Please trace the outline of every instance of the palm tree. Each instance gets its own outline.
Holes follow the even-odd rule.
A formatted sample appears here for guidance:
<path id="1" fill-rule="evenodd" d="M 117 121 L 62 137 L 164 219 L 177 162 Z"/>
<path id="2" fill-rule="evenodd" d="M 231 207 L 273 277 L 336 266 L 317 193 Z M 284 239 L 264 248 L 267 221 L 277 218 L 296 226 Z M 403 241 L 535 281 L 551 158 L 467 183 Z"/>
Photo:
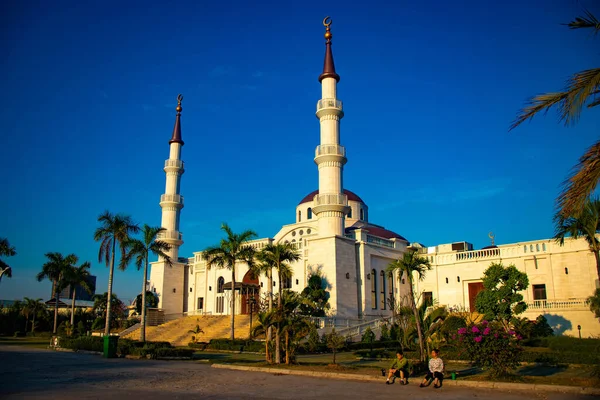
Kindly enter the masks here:
<path id="1" fill-rule="evenodd" d="M 61 253 L 53 252 L 44 255 L 49 259 L 42 267 L 42 271 L 35 276 L 39 282 L 45 279 L 52 281 L 52 291 L 55 297 L 54 316 L 53 334 L 56 334 L 57 328 L 58 312 L 59 294 L 65 285 L 65 274 L 68 273 L 68 269 L 77 262 L 77 256 L 74 254 L 70 254 L 65 257 Z"/>
<path id="2" fill-rule="evenodd" d="M 266 360 L 269 364 L 272 362 L 269 349 L 270 341 L 268 334 L 272 327 L 274 326 L 278 311 L 273 309 L 257 313 L 257 319 L 256 323 L 252 328 L 251 337 L 254 338 L 261 335 L 265 335 L 265 350 Z"/>
<path id="3" fill-rule="evenodd" d="M 589 304 L 590 310 L 591 311 L 595 314 L 595 317 L 600 318 L 600 288 L 596 289 L 593 295 L 587 298 L 587 303 Z"/>
<path id="4" fill-rule="evenodd" d="M 305 316 L 301 315 L 300 305 L 305 301 L 298 293 L 287 291 L 282 294 L 279 301 L 282 305 L 278 310 L 280 314 L 278 325 L 285 338 L 285 363 L 290 365 L 294 351 L 297 344 L 301 339 L 307 336 L 310 331 L 311 324 Z"/>
<path id="5" fill-rule="evenodd" d="M 203 335 L 204 331 L 200 328 L 199 324 L 197 324 L 194 330 L 190 330 L 187 332 L 194 335 L 193 337 L 192 335 L 191 342 L 193 343 L 197 343 L 200 337 L 201 332 Z"/>
<path id="6" fill-rule="evenodd" d="M 31 304 L 27 306 L 31 308 L 32 313 L 32 317 L 31 332 L 33 335 L 35 332 L 36 321 L 36 317 L 43 317 L 47 315 L 47 311 L 46 306 L 41 298 L 40 298 L 33 300 Z"/>
<path id="7" fill-rule="evenodd" d="M 113 214 L 108 211 L 106 211 L 97 218 L 101 225 L 94 233 L 94 240 L 101 242 L 99 252 L 98 258 L 101 263 L 103 259 L 109 268 L 108 293 L 107 296 L 111 299 L 112 293 L 113 279 L 115 260 L 115 253 L 117 245 L 119 246 L 122 260 L 126 255 L 126 249 L 123 244 L 129 239 L 129 235 L 139 232 L 139 227 L 132 221 L 131 217 L 120 214 Z M 111 302 L 107 302 L 106 319 L 104 335 L 108 336 L 110 332 L 111 306 Z"/>
<path id="8" fill-rule="evenodd" d="M 514 129 L 525 121 L 531 119 L 540 112 L 546 113 L 553 107 L 558 107 L 559 121 L 564 121 L 565 125 L 574 124 L 579 118 L 583 107 L 591 108 L 600 105 L 600 100 L 597 96 L 600 92 L 600 68 L 593 68 L 576 73 L 570 78 L 565 89 L 559 92 L 555 92 L 538 95 L 529 100 L 528 105 L 521 110 L 516 120 L 512 124 L 508 130 Z M 587 198 L 594 190 L 600 178 L 600 140 L 589 148 L 580 159 L 571 176 L 565 181 L 563 189 L 557 200 L 558 213 L 566 218 L 577 214 L 580 209 L 584 207 Z M 584 10 L 584 16 L 576 18 L 566 25 L 571 29 L 592 29 L 596 35 L 600 32 L 600 22 L 591 12 Z"/>
<path id="9" fill-rule="evenodd" d="M 65 286 L 72 288 L 72 296 L 71 313 L 70 322 L 71 326 L 74 326 L 75 307 L 76 291 L 78 286 L 82 288 L 88 293 L 93 293 L 95 289 L 95 286 L 90 279 L 90 271 L 91 265 L 89 262 L 85 262 L 78 267 L 74 265 L 67 269 L 65 276 Z"/>
<path id="10" fill-rule="evenodd" d="M 278 243 L 276 244 L 268 244 L 260 251 L 257 257 L 261 262 L 262 269 L 267 274 L 269 289 L 269 310 L 272 310 L 272 270 L 275 269 L 278 275 L 279 285 L 278 307 L 281 311 L 283 305 L 282 301 L 283 285 L 283 281 L 291 278 L 293 274 L 292 269 L 289 263 L 299 260 L 300 256 L 291 243 Z M 279 364 L 281 362 L 280 345 L 280 326 L 276 330 L 275 353 L 275 363 Z M 271 333 L 267 332 L 270 340 Z"/>
<path id="11" fill-rule="evenodd" d="M 131 238 L 124 242 L 126 250 L 126 256 L 122 258 L 120 268 L 124 270 L 134 257 L 135 259 L 135 265 L 139 271 L 143 265 L 143 281 L 141 305 L 141 327 L 140 340 L 145 343 L 146 323 L 146 299 L 148 272 L 149 258 L 150 253 L 158 257 L 161 257 L 167 265 L 172 266 L 172 262 L 170 258 L 166 253 L 172 248 L 168 243 L 156 239 L 159 232 L 167 229 L 160 227 L 152 227 L 145 224 L 141 230 L 143 240 Z"/>
<path id="12" fill-rule="evenodd" d="M 250 240 L 257 236 L 254 231 L 248 230 L 236 235 L 225 222 L 220 228 L 226 233 L 227 238 L 221 240 L 220 245 L 207 248 L 202 254 L 203 258 L 207 261 L 207 268 L 211 268 L 214 266 L 218 268 L 226 268 L 230 269 L 232 274 L 231 289 L 231 334 L 230 335 L 232 341 L 235 337 L 234 329 L 235 317 L 235 269 L 237 261 L 245 261 L 250 269 L 254 269 L 254 261 L 255 249 L 245 244 Z"/>
<path id="13" fill-rule="evenodd" d="M 419 280 L 424 280 L 426 270 L 431 270 L 431 266 L 427 258 L 419 256 L 416 251 L 409 251 L 404 253 L 402 258 L 389 264 L 387 271 L 392 273 L 398 270 L 398 277 L 400 281 L 405 274 L 408 285 L 410 305 L 413 311 L 419 340 L 420 350 L 420 357 L 421 361 L 425 362 L 427 357 L 425 350 L 423 331 L 419 314 L 414 295 L 413 282 L 413 274 L 417 274 Z"/>
<path id="14" fill-rule="evenodd" d="M 13 256 L 17 254 L 14 246 L 11 246 L 7 238 L 0 238 L 0 256 L 4 256 L 8 257 Z M 12 277 L 12 270 L 10 266 L 2 260 L 0 258 L 0 282 L 3 276 L 10 278 Z"/>
<path id="15" fill-rule="evenodd" d="M 553 238 L 563 246 L 565 237 L 570 236 L 575 239 L 582 237 L 586 240 L 589 246 L 590 250 L 595 256 L 598 278 L 600 281 L 600 242 L 596 234 L 600 231 L 600 198 L 588 199 L 580 213 L 576 216 L 572 216 L 564 219 L 561 214 L 557 214 L 555 218 L 555 234 Z"/>

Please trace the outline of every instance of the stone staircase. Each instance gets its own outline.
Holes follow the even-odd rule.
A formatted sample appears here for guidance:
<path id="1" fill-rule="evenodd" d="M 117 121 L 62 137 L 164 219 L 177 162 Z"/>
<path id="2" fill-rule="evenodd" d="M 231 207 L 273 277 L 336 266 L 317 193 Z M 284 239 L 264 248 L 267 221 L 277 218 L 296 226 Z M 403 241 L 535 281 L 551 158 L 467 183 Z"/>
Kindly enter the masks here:
<path id="1" fill-rule="evenodd" d="M 194 334 L 189 333 L 190 330 L 194 330 L 197 324 L 205 333 L 200 333 L 198 341 L 203 342 L 207 342 L 213 339 L 230 338 L 230 316 L 186 316 L 168 322 L 162 325 L 146 327 L 146 341 L 165 341 L 169 342 L 174 346 L 187 346 Z M 235 317 L 235 335 L 236 339 L 247 339 L 249 335 L 250 323 L 248 315 L 240 315 Z M 139 328 L 120 336 L 123 338 L 139 340 L 140 332 Z"/>

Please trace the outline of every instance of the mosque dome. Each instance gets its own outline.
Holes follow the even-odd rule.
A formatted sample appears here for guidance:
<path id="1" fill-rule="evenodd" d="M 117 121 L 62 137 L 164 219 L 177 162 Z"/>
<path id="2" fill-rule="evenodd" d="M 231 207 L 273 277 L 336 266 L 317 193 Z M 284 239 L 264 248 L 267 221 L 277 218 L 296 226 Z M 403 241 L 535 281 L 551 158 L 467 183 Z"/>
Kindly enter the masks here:
<path id="1" fill-rule="evenodd" d="M 353 192 L 350 191 L 344 188 L 343 193 L 347 195 L 348 199 L 348 201 L 355 201 L 360 203 L 365 204 L 363 200 L 357 195 Z M 299 205 L 309 202 L 313 201 L 314 196 L 318 194 L 318 190 L 315 190 L 307 195 L 300 201 Z"/>

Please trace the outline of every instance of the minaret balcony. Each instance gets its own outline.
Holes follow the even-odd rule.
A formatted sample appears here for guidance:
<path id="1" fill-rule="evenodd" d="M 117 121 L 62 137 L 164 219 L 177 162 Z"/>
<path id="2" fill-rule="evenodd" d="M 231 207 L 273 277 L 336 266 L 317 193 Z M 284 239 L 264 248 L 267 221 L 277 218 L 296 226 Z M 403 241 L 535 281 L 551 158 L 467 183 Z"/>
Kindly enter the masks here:
<path id="1" fill-rule="evenodd" d="M 184 197 L 178 194 L 162 194 L 160 202 L 161 206 L 163 205 L 174 204 L 178 205 L 182 208 L 184 204 Z"/>
<path id="2" fill-rule="evenodd" d="M 334 211 L 341 212 L 345 214 L 349 213 L 348 200 L 347 195 L 343 194 L 316 194 L 313 199 L 313 212 L 318 215 L 320 213 L 326 211 Z"/>
<path id="3" fill-rule="evenodd" d="M 184 162 L 180 160 L 179 160 L 167 159 L 169 160 L 165 160 L 165 164 L 164 167 L 165 169 L 170 168 L 184 169 Z"/>
<path id="4" fill-rule="evenodd" d="M 347 156 L 346 155 L 345 147 L 344 146 L 336 145 L 320 145 L 316 147 L 315 153 L 315 157 L 318 157 L 324 155 L 335 155 L 343 157 Z"/>
<path id="5" fill-rule="evenodd" d="M 316 114 L 318 118 L 320 118 L 325 115 L 338 115 L 340 119 L 344 116 L 342 101 L 338 100 L 334 98 L 327 98 L 325 99 L 320 99 L 317 103 L 317 109 Z"/>
<path id="6" fill-rule="evenodd" d="M 343 165 L 347 162 L 345 149 L 343 146 L 330 144 L 328 145 L 321 145 L 316 147 L 314 160 L 317 165 L 323 162 L 331 162 L 329 161 L 339 162 Z"/>
<path id="7" fill-rule="evenodd" d="M 156 238 L 160 240 L 166 239 L 169 240 L 173 240 L 182 241 L 182 233 L 177 231 L 170 231 L 164 230 L 166 231 L 162 231 L 158 232 Z"/>

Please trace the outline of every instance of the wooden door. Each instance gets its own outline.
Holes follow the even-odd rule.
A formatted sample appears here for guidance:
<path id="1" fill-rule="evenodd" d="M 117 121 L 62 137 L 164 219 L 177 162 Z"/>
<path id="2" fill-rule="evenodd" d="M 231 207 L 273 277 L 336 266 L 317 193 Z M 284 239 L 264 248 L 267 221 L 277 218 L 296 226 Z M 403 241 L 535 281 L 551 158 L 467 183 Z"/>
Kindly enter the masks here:
<path id="1" fill-rule="evenodd" d="M 481 282 L 476 282 L 468 284 L 469 298 L 470 311 L 472 312 L 476 312 L 476 298 L 479 292 L 483 291 L 483 283 Z"/>

